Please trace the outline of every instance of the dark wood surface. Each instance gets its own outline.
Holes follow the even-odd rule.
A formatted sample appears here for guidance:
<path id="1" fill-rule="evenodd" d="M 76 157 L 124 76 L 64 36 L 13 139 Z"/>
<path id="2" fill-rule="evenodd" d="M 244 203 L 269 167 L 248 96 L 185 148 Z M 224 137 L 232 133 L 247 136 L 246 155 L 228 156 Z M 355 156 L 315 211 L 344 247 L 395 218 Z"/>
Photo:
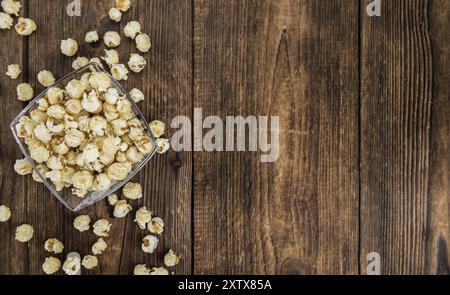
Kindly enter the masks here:
<path id="1" fill-rule="evenodd" d="M 216 0 L 133 0 L 134 7 L 118 25 L 108 20 L 107 13 L 114 1 L 82 0 L 82 16 L 67 17 L 65 1 L 23 0 L 23 14 L 36 20 L 38 30 L 28 38 L 19 37 L 13 30 L 0 31 L 0 69 L 3 76 L 8 64 L 19 63 L 24 67 L 20 80 L 0 79 L 1 116 L 0 133 L 0 203 L 10 206 L 14 214 L 9 222 L 0 224 L 0 274 L 42 274 L 41 265 L 46 256 L 43 244 L 48 237 L 61 238 L 67 250 L 87 254 L 96 238 L 92 233 L 78 233 L 71 224 L 76 214 L 68 211 L 39 184 L 34 183 L 30 177 L 17 176 L 12 169 L 15 158 L 22 157 L 10 134 L 9 124 L 25 104 L 16 99 L 15 88 L 20 81 L 29 81 L 40 91 L 35 75 L 42 69 L 49 69 L 59 77 L 71 71 L 72 59 L 59 54 L 59 41 L 68 37 L 76 38 L 81 46 L 79 55 L 92 57 L 102 55 L 104 44 L 91 46 L 83 42 L 85 32 L 94 28 L 101 32 L 122 29 L 128 20 L 139 20 L 152 39 L 153 49 L 146 55 L 149 65 L 143 74 L 131 74 L 125 88 L 142 88 L 147 98 L 141 105 L 147 120 L 159 118 L 169 123 L 179 114 L 192 118 L 194 108 L 203 108 L 203 115 L 280 116 L 280 157 L 276 163 L 260 163 L 260 152 L 170 152 L 151 161 L 135 179 L 144 185 L 145 199 L 133 204 L 135 208 L 144 204 L 167 223 L 156 254 L 148 255 L 139 250 L 144 233 L 133 224 L 134 213 L 123 219 L 114 219 L 105 200 L 81 212 L 94 218 L 107 218 L 113 221 L 113 234 L 107 241 L 110 247 L 100 258 L 100 267 L 88 274 L 130 274 L 135 264 L 161 265 L 164 252 L 173 247 L 183 255 L 182 263 L 173 270 L 178 274 L 366 274 L 368 252 L 380 252 L 382 274 L 449 274 L 450 198 L 449 168 L 450 96 L 450 5 L 447 0 L 400 0 L 382 1 L 382 17 L 368 17 L 365 12 L 368 0 L 278 0 Z M 15 226 L 28 222 L 35 227 L 35 237 L 27 245 L 14 241 Z M 130 40 L 123 38 L 119 51 L 123 61 L 135 50 Z"/>

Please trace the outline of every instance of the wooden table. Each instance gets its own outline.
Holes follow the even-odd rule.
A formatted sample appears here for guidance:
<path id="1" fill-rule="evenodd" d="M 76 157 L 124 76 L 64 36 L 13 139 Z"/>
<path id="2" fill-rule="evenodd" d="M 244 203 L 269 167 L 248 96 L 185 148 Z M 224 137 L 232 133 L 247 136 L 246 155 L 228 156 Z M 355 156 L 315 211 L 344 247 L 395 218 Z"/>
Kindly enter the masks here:
<path id="1" fill-rule="evenodd" d="M 59 77 L 71 71 L 71 59 L 59 53 L 59 41 L 71 36 L 80 42 L 80 55 L 91 57 L 103 55 L 104 44 L 89 46 L 83 40 L 87 30 L 96 29 L 102 34 L 109 30 L 121 30 L 129 20 L 139 20 L 152 39 L 153 47 L 148 56 L 149 67 L 141 74 L 132 74 L 124 86 L 142 88 L 147 97 L 141 108 L 148 120 L 163 118 L 169 125 L 174 116 L 184 115 L 192 118 L 194 107 L 203 108 L 204 115 L 280 116 L 280 157 L 276 163 L 261 163 L 259 152 L 170 152 L 151 161 L 136 179 L 144 186 L 145 199 L 132 204 L 136 207 L 144 204 L 166 221 L 166 228 L 156 254 L 144 254 L 139 247 L 144 233 L 133 223 L 134 213 L 125 219 L 112 219 L 111 208 L 103 201 L 83 211 L 94 219 L 107 218 L 113 220 L 113 234 L 107 241 L 110 247 L 100 258 L 100 267 L 91 274 L 131 274 L 135 264 L 161 265 L 164 253 L 171 247 L 183 254 L 182 262 L 173 272 L 182 274 L 366 274 L 368 252 L 380 253 L 382 274 L 449 274 L 450 202 L 450 135 L 450 40 L 450 0 L 383 0 L 381 17 L 366 16 L 366 0 L 255 0 L 251 1 L 225 0 L 134 0 L 134 7 L 118 25 L 108 19 L 107 12 L 114 1 L 82 0 L 82 16 L 69 17 L 66 12 L 67 1 L 23 0 L 22 14 L 35 20 L 39 29 L 29 38 L 19 37 L 14 30 L 0 31 L 0 68 L 3 74 L 8 64 L 20 63 L 24 70 L 20 80 L 13 81 L 4 76 L 0 81 L 1 112 L 0 179 L 0 202 L 13 208 L 11 222 L 0 224 L 0 274 L 42 274 L 41 265 L 46 256 L 42 243 L 51 236 L 63 240 L 66 250 L 87 254 L 96 238 L 92 233 L 78 233 L 71 224 L 76 214 L 67 211 L 41 184 L 34 183 L 31 177 L 17 176 L 13 170 L 14 159 L 22 157 L 9 131 L 9 123 L 26 104 L 16 99 L 15 88 L 20 81 L 30 81 L 37 91 L 42 91 L 35 78 L 41 69 L 51 70 Z M 23 222 L 35 227 L 35 237 L 27 245 L 14 241 L 15 227 Z M 136 47 L 125 37 L 119 50 L 124 62 Z"/>

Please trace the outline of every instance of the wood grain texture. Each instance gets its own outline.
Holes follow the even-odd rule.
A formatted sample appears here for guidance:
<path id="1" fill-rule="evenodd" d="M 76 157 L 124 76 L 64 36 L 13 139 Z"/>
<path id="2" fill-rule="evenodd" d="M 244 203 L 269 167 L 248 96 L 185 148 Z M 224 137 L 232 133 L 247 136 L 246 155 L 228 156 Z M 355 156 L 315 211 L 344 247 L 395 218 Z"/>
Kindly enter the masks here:
<path id="1" fill-rule="evenodd" d="M 280 157 L 276 163 L 260 163 L 259 153 L 195 153 L 194 158 L 194 220 L 195 226 L 194 265 L 196 274 L 224 273 L 229 274 L 347 274 L 358 273 L 358 65 L 354 61 L 358 59 L 358 19 L 354 17 L 358 12 L 358 1 L 207 1 L 197 0 L 195 4 L 195 27 L 194 34 L 195 56 L 195 107 L 202 107 L 205 115 L 280 116 Z"/>
<path id="2" fill-rule="evenodd" d="M 430 154 L 432 83 L 432 55 L 427 16 L 428 0 L 400 0 L 398 1 L 383 1 L 382 17 L 367 17 L 362 10 L 361 103 L 361 245 L 360 259 L 362 273 L 365 273 L 367 253 L 374 251 L 381 255 L 382 263 L 382 274 L 425 274 L 426 242 L 428 231 L 427 219 L 430 164 L 429 160 Z"/>

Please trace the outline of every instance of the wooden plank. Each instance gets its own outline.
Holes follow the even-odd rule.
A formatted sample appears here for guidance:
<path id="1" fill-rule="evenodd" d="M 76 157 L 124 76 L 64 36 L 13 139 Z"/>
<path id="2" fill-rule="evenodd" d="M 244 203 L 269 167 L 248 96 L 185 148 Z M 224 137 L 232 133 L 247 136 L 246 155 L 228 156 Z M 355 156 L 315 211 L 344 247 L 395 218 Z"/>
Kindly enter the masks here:
<path id="1" fill-rule="evenodd" d="M 280 117 L 280 158 L 274 163 L 260 163 L 260 154 L 251 152 L 215 153 L 200 152 L 194 155 L 194 269 L 196 274 L 358 274 L 358 62 L 358 1 L 212 1 L 196 0 L 194 33 L 195 107 L 203 108 L 204 116 L 271 115 Z"/>
<path id="2" fill-rule="evenodd" d="M 432 92 L 432 55 L 428 25 L 427 10 L 428 0 L 400 0 L 398 1 L 383 1 L 381 17 L 368 17 L 365 13 L 365 9 L 361 9 L 362 26 L 361 73 L 362 77 L 361 104 L 361 241 L 360 261 L 361 272 L 366 273 L 366 255 L 370 252 L 378 252 L 381 256 L 381 274 L 421 274 L 425 272 L 428 194 L 430 142 L 430 123 Z M 361 5 L 365 7 L 367 1 L 361 1 Z"/>
<path id="3" fill-rule="evenodd" d="M 443 0 L 432 0 L 429 4 L 429 27 L 433 49 L 433 89 L 432 128 L 430 166 L 430 181 L 427 217 L 427 228 L 428 232 L 426 244 L 425 272 L 431 274 L 450 274 L 449 254 L 450 228 L 450 191 L 449 172 L 450 168 L 449 149 L 450 120 L 448 114 L 450 107 L 449 95 L 450 91 L 449 83 L 450 79 L 450 45 L 448 31 L 450 24 L 450 2 Z"/>

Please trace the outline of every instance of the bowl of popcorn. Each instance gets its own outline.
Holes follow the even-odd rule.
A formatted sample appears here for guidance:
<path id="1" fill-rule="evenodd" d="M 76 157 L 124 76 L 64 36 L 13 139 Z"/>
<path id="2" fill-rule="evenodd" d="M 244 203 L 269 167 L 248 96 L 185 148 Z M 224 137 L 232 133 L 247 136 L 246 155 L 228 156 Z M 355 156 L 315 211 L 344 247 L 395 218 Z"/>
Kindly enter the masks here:
<path id="1" fill-rule="evenodd" d="M 32 168 L 33 180 L 44 184 L 69 210 L 78 211 L 110 195 L 127 183 L 155 154 L 157 150 L 156 138 L 137 105 L 117 80 L 107 72 L 97 63 L 93 62 L 64 77 L 38 95 L 16 118 L 11 124 L 11 130 L 18 145 L 26 159 L 16 161 L 15 169 L 18 173 L 22 170 L 24 174 Z"/>

